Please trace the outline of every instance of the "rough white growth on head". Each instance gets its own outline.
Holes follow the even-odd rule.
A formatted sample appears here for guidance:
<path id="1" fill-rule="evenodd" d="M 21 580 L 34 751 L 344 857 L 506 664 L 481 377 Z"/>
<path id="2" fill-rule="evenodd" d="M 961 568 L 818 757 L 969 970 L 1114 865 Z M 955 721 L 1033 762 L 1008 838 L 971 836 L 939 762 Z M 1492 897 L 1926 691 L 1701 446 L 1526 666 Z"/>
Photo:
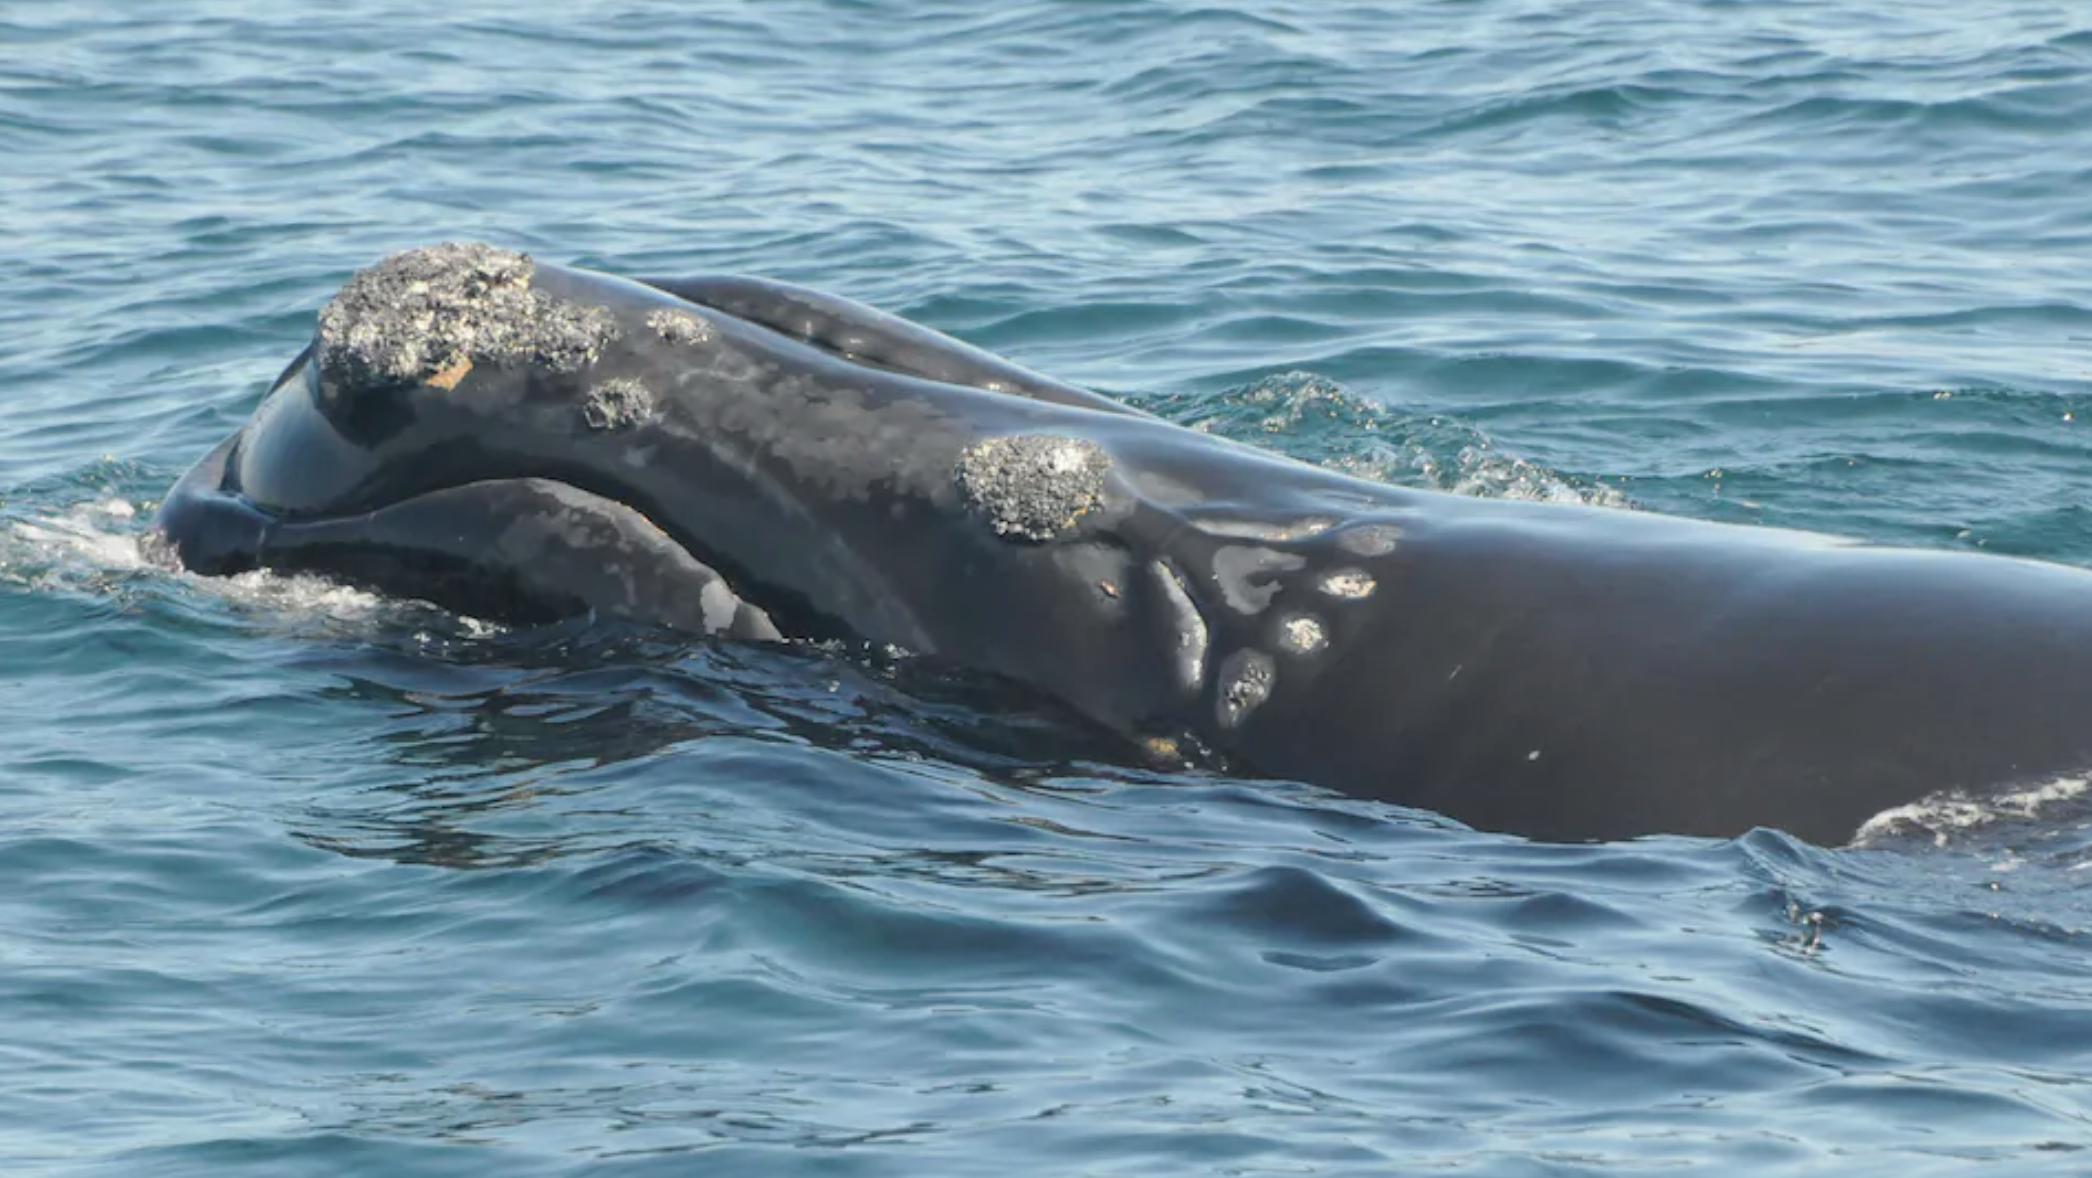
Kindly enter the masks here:
<path id="1" fill-rule="evenodd" d="M 690 313 L 667 309 L 658 309 L 648 314 L 644 322 L 663 339 L 674 344 L 701 344 L 710 339 L 710 324 Z"/>
<path id="2" fill-rule="evenodd" d="M 394 254 L 352 276 L 318 315 L 318 352 L 322 373 L 344 386 L 391 385 L 426 380 L 441 385 L 446 375 L 452 384 L 476 363 L 537 365 L 555 372 L 573 372 L 592 362 L 619 331 L 608 310 L 546 297 L 530 288 L 534 265 L 527 255 L 476 243 L 445 243 Z"/>
<path id="3" fill-rule="evenodd" d="M 1311 615 L 1295 614 L 1282 620 L 1278 628 L 1278 641 L 1281 649 L 1296 655 L 1312 654 L 1324 648 L 1328 641 L 1327 627 L 1321 620 Z"/>
<path id="4" fill-rule="evenodd" d="M 996 436 L 974 444 L 962 452 L 953 475 L 967 505 L 984 516 L 998 535 L 1037 542 L 1052 540 L 1073 528 L 1082 518 L 1101 506 L 1110 459 L 1100 445 L 1087 439 L 1047 434 Z"/>
<path id="5" fill-rule="evenodd" d="M 648 419 L 653 413 L 653 397 L 646 385 L 637 379 L 618 377 L 602 381 L 590 389 L 582 400 L 581 408 L 585 423 L 595 430 L 616 430 L 627 429 Z"/>
<path id="6" fill-rule="evenodd" d="M 1232 729 L 1243 723 L 1252 712 L 1268 699 L 1275 685 L 1276 669 L 1272 657 L 1260 651 L 1243 649 L 1229 656 L 1220 667 L 1215 704 L 1216 718 L 1221 728 Z"/>
<path id="7" fill-rule="evenodd" d="M 1361 556 L 1382 556 L 1394 551 L 1403 535 L 1399 527 L 1386 524 L 1363 524 L 1340 531 L 1337 536 L 1337 546 L 1347 552 Z"/>
<path id="8" fill-rule="evenodd" d="M 1333 597 L 1348 599 L 1362 599 L 1372 595 L 1376 588 L 1376 582 L 1370 574 L 1358 569 L 1339 569 L 1326 574 L 1319 580 L 1319 588 L 1323 593 Z"/>

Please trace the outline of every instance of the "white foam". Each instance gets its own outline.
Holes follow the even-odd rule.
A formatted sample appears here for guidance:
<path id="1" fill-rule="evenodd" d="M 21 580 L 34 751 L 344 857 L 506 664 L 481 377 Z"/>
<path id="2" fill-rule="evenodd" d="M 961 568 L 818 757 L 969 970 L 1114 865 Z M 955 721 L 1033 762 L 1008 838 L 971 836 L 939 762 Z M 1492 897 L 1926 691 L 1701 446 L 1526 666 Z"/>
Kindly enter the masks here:
<path id="1" fill-rule="evenodd" d="M 1423 441 L 1411 441 L 1395 452 L 1312 460 L 1331 469 L 1372 481 L 1413 486 L 1420 475 L 1426 485 L 1439 490 L 1470 497 L 1632 509 L 1632 502 L 1617 489 L 1600 483 L 1578 484 L 1528 459 L 1501 453 L 1485 438 L 1461 447 L 1450 463 L 1440 460 Z"/>
<path id="2" fill-rule="evenodd" d="M 317 615 L 340 621 L 365 621 L 377 614 L 388 602 L 380 595 L 311 574 L 281 574 L 263 570 L 255 570 L 224 578 L 193 578 L 198 588 L 215 592 L 242 606 L 282 612 Z"/>
<path id="3" fill-rule="evenodd" d="M 21 517 L 0 516 L 0 585 L 17 586 L 38 593 L 76 593 L 100 597 L 116 596 L 148 574 L 154 564 L 134 527 L 139 508 L 123 498 L 107 497 Z"/>
<path id="4" fill-rule="evenodd" d="M 1494 453 L 1485 446 L 1470 446 L 1461 451 L 1458 462 L 1459 470 L 1446 489 L 1455 493 L 1484 498 L 1605 507 L 1629 507 L 1628 499 L 1615 489 L 1601 484 L 1579 486 L 1526 459 Z"/>
<path id="5" fill-rule="evenodd" d="M 0 579 L 43 591 L 107 593 L 141 578 L 178 580 L 187 593 L 221 599 L 239 611 L 271 625 L 369 628 L 424 621 L 427 615 L 441 615 L 445 622 L 436 628 L 467 639 L 499 634 L 506 628 L 496 623 L 447 613 L 434 606 L 388 597 L 311 574 L 281 574 L 258 569 L 228 577 L 202 577 L 180 569 L 148 540 L 138 506 L 123 498 L 109 497 L 0 523 Z"/>
<path id="6" fill-rule="evenodd" d="M 179 572 L 189 590 L 218 597 L 249 618 L 272 630 L 279 627 L 294 633 L 320 633 L 366 637 L 414 626 L 413 641 L 424 646 L 458 640 L 473 641 L 509 632 L 505 624 L 449 611 L 427 602 L 390 596 L 334 581 L 317 574 L 253 570 L 228 577 L 208 577 Z"/>
<path id="7" fill-rule="evenodd" d="M 57 514 L 10 522 L 5 532 L 0 532 L 0 575 L 28 583 L 43 583 L 53 578 L 65 582 L 82 573 L 125 573 L 144 568 L 148 563 L 137 533 L 112 529 L 128 527 L 138 514 L 137 507 L 125 499 L 114 497 L 68 507 Z"/>
<path id="8" fill-rule="evenodd" d="M 1401 414 L 1313 372 L 1293 371 L 1267 377 L 1201 406 L 1197 417 L 1166 413 L 1190 428 L 1281 453 L 1365 480 L 1408 486 L 1422 485 L 1473 497 L 1622 508 L 1633 506 L 1622 492 L 1603 484 L 1571 480 L 1529 460 L 1497 452 L 1493 440 L 1476 427 L 1443 417 Z M 1261 416 L 1249 421 L 1238 410 L 1253 407 Z"/>
<path id="9" fill-rule="evenodd" d="M 1945 791 L 1879 813 L 1863 823 L 1853 839 L 1853 845 L 1866 845 L 1876 841 L 1928 836 L 1936 846 L 1945 846 L 1955 839 L 2001 823 L 2036 819 L 2061 806 L 2085 796 L 2092 787 L 2092 776 L 2059 776 L 2018 788 L 1975 797 L 1964 790 Z"/>

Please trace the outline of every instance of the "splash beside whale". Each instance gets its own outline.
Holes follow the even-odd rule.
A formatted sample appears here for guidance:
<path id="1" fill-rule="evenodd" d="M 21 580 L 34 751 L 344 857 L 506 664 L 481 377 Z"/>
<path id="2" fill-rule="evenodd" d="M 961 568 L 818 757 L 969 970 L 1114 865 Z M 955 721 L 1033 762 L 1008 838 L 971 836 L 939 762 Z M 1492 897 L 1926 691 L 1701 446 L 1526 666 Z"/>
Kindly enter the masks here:
<path id="1" fill-rule="evenodd" d="M 1481 828 L 1570 841 L 1665 833 L 1723 836 L 1769 825 L 1824 844 L 1845 841 L 1872 815 L 1940 791 L 1988 792 L 2067 778 L 2092 768 L 2092 572 L 2008 558 L 1879 548 L 1811 535 L 1610 510 L 1473 499 L 1369 483 L 1182 429 L 865 306 L 785 284 L 736 277 L 637 281 L 550 265 L 490 246 L 449 244 L 397 254 L 355 275 L 320 314 L 317 333 L 243 428 L 200 461 L 170 492 L 153 525 L 184 566 L 209 575 L 260 567 L 319 572 L 487 615 L 527 621 L 587 612 L 736 638 L 848 637 L 891 644 L 1027 683 L 1136 740 L 1199 742 L 1247 769 L 1440 812 Z"/>

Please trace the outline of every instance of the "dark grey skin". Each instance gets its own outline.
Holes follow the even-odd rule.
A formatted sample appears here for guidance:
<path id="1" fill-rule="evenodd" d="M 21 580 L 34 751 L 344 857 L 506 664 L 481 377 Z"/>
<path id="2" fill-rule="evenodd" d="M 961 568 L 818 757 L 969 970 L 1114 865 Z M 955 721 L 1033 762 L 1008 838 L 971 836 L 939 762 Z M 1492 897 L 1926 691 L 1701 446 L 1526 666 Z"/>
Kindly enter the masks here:
<path id="1" fill-rule="evenodd" d="M 187 567 L 210 574 L 255 567 L 318 570 L 475 611 L 529 619 L 584 612 L 743 638 L 855 636 L 1023 681 L 1153 748 L 1190 738 L 1245 768 L 1444 813 L 1477 827 L 1559 841 L 1657 833 L 1726 836 L 1769 825 L 1824 844 L 1846 841 L 1872 815 L 1933 793 L 2037 786 L 2092 768 L 2092 574 L 2014 559 L 1869 547 L 1798 533 L 1685 521 L 1632 512 L 1470 499 L 1361 481 L 1185 430 L 834 296 L 746 278 L 639 282 L 542 264 L 484 246 L 445 246 L 398 255 L 356 276 L 321 314 L 320 332 L 246 426 L 182 479 L 155 524 Z"/>

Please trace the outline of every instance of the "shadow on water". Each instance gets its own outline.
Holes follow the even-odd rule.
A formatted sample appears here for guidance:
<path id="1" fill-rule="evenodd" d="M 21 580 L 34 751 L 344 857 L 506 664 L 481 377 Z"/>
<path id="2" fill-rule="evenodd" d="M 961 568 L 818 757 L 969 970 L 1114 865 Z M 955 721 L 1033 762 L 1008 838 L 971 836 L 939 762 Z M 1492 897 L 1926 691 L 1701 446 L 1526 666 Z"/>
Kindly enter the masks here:
<path id="1" fill-rule="evenodd" d="M 337 812 L 310 841 L 346 855 L 456 867 L 514 866 L 588 847 L 585 833 L 520 840 L 481 832 L 474 825 L 490 814 L 552 803 L 586 807 L 589 795 L 624 794 L 632 776 L 717 792 L 721 800 L 765 789 L 765 760 L 815 761 L 845 779 L 855 764 L 903 765 L 958 781 L 975 776 L 1017 788 L 1102 766 L 1138 767 L 1138 748 L 1019 685 L 892 652 L 835 646 L 759 645 L 698 641 L 658 632 L 577 622 L 442 644 L 442 649 L 339 648 L 311 655 L 308 668 L 331 674 L 322 696 L 378 709 L 386 719 L 368 741 L 400 773 L 376 795 L 355 801 L 356 820 Z"/>

